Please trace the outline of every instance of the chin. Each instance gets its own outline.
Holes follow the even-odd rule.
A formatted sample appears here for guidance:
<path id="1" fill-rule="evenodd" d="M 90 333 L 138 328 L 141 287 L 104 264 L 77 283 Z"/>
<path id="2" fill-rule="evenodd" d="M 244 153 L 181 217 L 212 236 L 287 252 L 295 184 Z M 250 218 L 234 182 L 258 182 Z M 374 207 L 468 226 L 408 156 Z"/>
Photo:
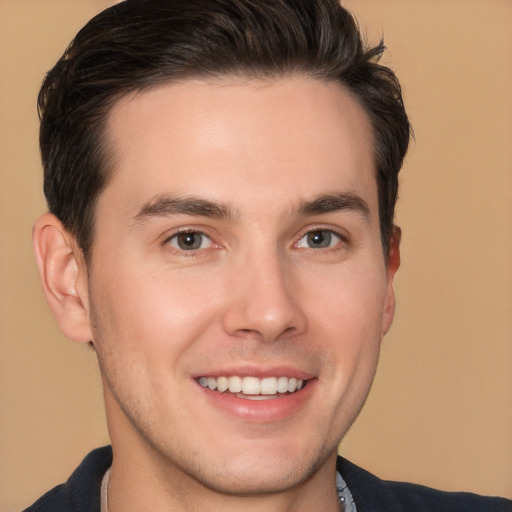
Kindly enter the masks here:
<path id="1" fill-rule="evenodd" d="M 277 463 L 271 468 L 267 466 L 262 468 L 245 466 L 226 469 L 227 470 L 217 471 L 213 474 L 207 470 L 203 470 L 203 474 L 199 476 L 198 480 L 206 487 L 216 492 L 227 495 L 242 496 L 273 494 L 284 492 L 297 487 L 302 483 L 307 480 L 314 471 L 314 468 L 291 467 L 286 464 L 281 464 Z"/>
<path id="2" fill-rule="evenodd" d="M 231 451 L 231 455 L 226 451 L 223 456 L 219 456 L 211 454 L 200 458 L 191 470 L 185 470 L 189 475 L 205 487 L 218 493 L 235 496 L 254 496 L 280 493 L 297 487 L 314 476 L 321 468 L 326 466 L 326 461 L 337 456 L 337 444 L 331 451 L 324 447 L 320 449 L 305 452 L 303 446 L 294 448 L 287 446 L 283 446 L 279 449 L 265 449 L 255 441 L 253 449 Z"/>

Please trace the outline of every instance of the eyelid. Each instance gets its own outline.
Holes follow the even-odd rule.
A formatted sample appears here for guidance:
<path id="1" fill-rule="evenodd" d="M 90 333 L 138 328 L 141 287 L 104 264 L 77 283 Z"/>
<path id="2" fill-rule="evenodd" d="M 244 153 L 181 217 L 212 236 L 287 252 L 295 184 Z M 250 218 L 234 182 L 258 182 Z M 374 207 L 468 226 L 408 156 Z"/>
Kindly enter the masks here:
<path id="1" fill-rule="evenodd" d="M 173 251 L 180 254 L 184 254 L 188 256 L 192 256 L 200 252 L 216 247 L 220 247 L 220 245 L 212 234 L 208 233 L 209 230 L 202 226 L 183 226 L 178 228 L 175 228 L 166 234 L 163 238 L 161 244 L 168 247 Z M 210 243 L 208 247 L 187 251 L 178 247 L 174 247 L 170 244 L 171 240 L 176 239 L 179 235 L 190 233 L 192 233 L 200 235 L 208 239 Z"/>
<path id="2" fill-rule="evenodd" d="M 329 225 L 316 225 L 312 226 L 308 226 L 306 229 L 302 230 L 295 243 L 294 242 L 294 247 L 297 247 L 301 249 L 310 249 L 314 251 L 318 251 L 323 250 L 323 251 L 335 249 L 339 244 L 334 245 L 329 247 L 323 248 L 298 247 L 299 242 L 305 237 L 312 233 L 322 231 L 326 231 L 331 233 L 339 239 L 341 244 L 348 244 L 350 240 L 348 234 L 338 227 L 334 227 Z"/>

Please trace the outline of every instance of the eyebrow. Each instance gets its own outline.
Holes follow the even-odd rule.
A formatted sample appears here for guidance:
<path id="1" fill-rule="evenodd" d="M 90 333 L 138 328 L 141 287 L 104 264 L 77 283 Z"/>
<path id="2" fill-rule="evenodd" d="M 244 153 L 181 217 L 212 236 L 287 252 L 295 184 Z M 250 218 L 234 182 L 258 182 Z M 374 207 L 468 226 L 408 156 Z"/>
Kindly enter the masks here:
<path id="1" fill-rule="evenodd" d="M 153 217 L 162 217 L 174 215 L 188 215 L 219 219 L 233 219 L 237 217 L 233 211 L 228 205 L 192 196 L 177 196 L 159 195 L 145 203 L 133 218 L 136 224 L 141 223 Z M 348 210 L 360 213 L 367 219 L 370 215 L 370 211 L 366 202 L 360 197 L 353 193 L 334 193 L 332 194 L 323 194 L 309 201 L 302 202 L 296 210 L 299 215 L 303 216 L 324 214 L 342 210 Z"/>
<path id="2" fill-rule="evenodd" d="M 235 217 L 233 212 L 225 203 L 219 203 L 200 198 L 187 196 L 183 197 L 175 196 L 160 195 L 155 197 L 143 205 L 139 211 L 134 217 L 134 222 L 139 223 L 153 217 L 163 217 L 173 215 L 189 215 L 220 219 L 231 218 Z"/>
<path id="3" fill-rule="evenodd" d="M 324 214 L 342 210 L 350 210 L 362 214 L 367 220 L 370 216 L 370 210 L 367 203 L 359 196 L 353 193 L 334 193 L 332 194 L 324 194 L 310 201 L 307 201 L 301 204 L 298 209 L 298 213 L 305 216 L 310 215 Z"/>

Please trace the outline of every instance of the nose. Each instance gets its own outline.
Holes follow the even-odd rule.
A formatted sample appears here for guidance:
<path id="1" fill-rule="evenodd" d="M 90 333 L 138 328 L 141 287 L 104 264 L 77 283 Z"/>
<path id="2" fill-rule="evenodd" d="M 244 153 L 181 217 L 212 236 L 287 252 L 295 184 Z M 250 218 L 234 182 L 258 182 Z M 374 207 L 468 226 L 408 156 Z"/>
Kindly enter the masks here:
<path id="1" fill-rule="evenodd" d="M 230 299 L 222 320 L 224 330 L 232 336 L 243 337 L 253 336 L 267 342 L 271 342 L 303 332 L 306 328 L 306 316 L 300 302 L 300 286 L 290 264 L 280 259 L 278 255 L 267 254 L 263 256 L 254 255 L 250 258 L 245 258 L 237 267 L 237 271 L 232 273 L 227 293 Z"/>

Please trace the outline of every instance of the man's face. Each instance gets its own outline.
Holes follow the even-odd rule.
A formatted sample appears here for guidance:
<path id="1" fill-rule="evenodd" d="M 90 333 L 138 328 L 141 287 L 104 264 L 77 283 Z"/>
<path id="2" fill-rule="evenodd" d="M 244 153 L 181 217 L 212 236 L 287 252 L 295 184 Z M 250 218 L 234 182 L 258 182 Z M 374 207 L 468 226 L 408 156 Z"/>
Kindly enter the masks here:
<path id="1" fill-rule="evenodd" d="M 398 257 L 386 264 L 382 253 L 371 129 L 366 116 L 353 98 L 337 85 L 303 78 L 287 78 L 268 82 L 243 80 L 191 81 L 162 86 L 122 98 L 109 115 L 108 137 L 115 154 L 115 173 L 97 203 L 95 239 L 89 271 L 89 310 L 94 341 L 104 382 L 108 421 L 115 453 L 123 453 L 124 460 L 137 459 L 137 464 L 163 468 L 178 478 L 193 479 L 222 492 L 243 493 L 284 490 L 331 465 L 339 442 L 363 404 L 375 372 L 381 340 L 392 319 L 394 302 L 391 285 Z"/>

